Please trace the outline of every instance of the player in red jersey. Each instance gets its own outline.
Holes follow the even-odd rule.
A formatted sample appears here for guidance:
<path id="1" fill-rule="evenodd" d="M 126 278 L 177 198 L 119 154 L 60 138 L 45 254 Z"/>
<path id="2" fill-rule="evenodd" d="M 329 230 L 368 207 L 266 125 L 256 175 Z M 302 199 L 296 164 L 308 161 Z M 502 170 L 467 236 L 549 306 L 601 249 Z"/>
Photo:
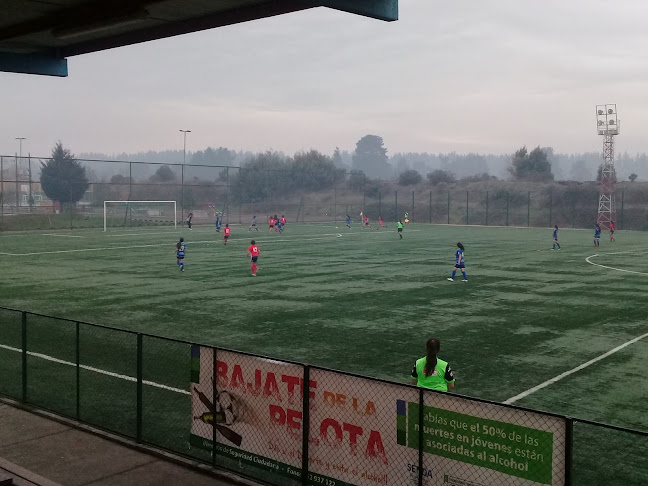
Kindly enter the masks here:
<path id="1" fill-rule="evenodd" d="M 247 254 L 250 258 L 250 266 L 253 276 L 256 276 L 259 267 L 256 264 L 260 252 L 258 247 L 255 242 L 255 240 L 252 240 L 250 246 L 248 247 Z"/>
<path id="2" fill-rule="evenodd" d="M 386 224 L 385 226 L 383 220 L 381 216 L 379 216 L 378 221 L 378 225 L 377 230 L 379 230 L 382 226 L 382 228 L 386 228 Z"/>
<path id="3" fill-rule="evenodd" d="M 274 228 L 275 222 L 273 216 L 270 216 L 268 220 L 269 224 L 269 231 L 272 232 Z"/>
<path id="4" fill-rule="evenodd" d="M 224 243 L 226 246 L 229 237 L 231 233 L 231 229 L 229 226 L 229 224 L 226 224 L 224 228 Z"/>
<path id="5" fill-rule="evenodd" d="M 615 242 L 614 236 L 615 226 L 614 228 L 614 223 L 615 222 L 611 221 L 609 226 L 609 230 L 610 242 Z"/>
<path id="6" fill-rule="evenodd" d="M 286 221 L 286 219 L 284 215 L 282 215 L 281 220 L 282 227 L 285 229 Z"/>
<path id="7" fill-rule="evenodd" d="M 373 229 L 369 222 L 369 219 L 367 215 L 364 216 L 364 221 L 363 228 L 363 230 L 365 226 L 368 227 L 370 228 L 368 229 Z"/>

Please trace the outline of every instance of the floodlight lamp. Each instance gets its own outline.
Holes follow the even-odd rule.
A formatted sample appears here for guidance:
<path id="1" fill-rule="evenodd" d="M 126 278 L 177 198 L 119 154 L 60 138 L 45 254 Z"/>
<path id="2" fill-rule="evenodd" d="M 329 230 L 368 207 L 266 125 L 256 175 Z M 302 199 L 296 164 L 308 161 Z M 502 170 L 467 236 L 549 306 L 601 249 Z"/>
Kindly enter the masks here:
<path id="1" fill-rule="evenodd" d="M 613 125 L 615 124 L 615 120 L 609 120 L 609 125 Z"/>
<path id="2" fill-rule="evenodd" d="M 602 110 L 598 110 L 598 115 L 604 115 L 604 111 Z"/>
<path id="3" fill-rule="evenodd" d="M 614 114 L 614 110 L 610 108 L 609 110 L 608 108 L 608 114 Z"/>
<path id="4" fill-rule="evenodd" d="M 603 120 L 599 120 L 598 122 L 598 126 L 600 126 L 604 125 L 604 121 Z"/>

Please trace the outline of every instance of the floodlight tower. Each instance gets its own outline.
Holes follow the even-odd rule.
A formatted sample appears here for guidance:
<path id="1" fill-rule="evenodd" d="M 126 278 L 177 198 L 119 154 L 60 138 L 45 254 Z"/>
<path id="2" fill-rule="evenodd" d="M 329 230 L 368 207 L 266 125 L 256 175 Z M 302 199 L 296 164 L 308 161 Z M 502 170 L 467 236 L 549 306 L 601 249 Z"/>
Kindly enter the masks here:
<path id="1" fill-rule="evenodd" d="M 596 110 L 598 135 L 604 136 L 603 153 L 604 162 L 603 162 L 600 185 L 599 203 L 597 221 L 604 231 L 609 229 L 610 222 L 616 221 L 615 192 L 614 142 L 614 136 L 618 135 L 620 130 L 620 122 L 617 117 L 617 109 L 616 104 L 607 104 L 605 105 L 597 105 Z"/>

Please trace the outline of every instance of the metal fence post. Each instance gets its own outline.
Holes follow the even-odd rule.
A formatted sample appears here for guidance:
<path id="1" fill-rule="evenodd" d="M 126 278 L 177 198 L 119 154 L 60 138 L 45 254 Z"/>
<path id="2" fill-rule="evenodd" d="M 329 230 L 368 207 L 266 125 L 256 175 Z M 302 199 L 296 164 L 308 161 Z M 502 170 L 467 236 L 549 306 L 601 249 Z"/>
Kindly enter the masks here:
<path id="1" fill-rule="evenodd" d="M 218 378 L 217 367 L 217 349 L 212 347 L 212 359 L 213 363 L 212 370 L 213 377 L 212 384 L 212 400 L 214 404 L 214 410 L 210 410 L 213 414 L 212 425 L 212 465 L 214 468 L 217 467 L 217 453 L 216 446 L 218 441 L 216 424 L 215 419 L 215 414 L 216 398 L 218 395 L 218 383 L 217 376 Z"/>
<path id="2" fill-rule="evenodd" d="M 184 163 L 181 167 L 181 224 L 184 225 L 185 212 L 184 207 Z"/>
<path id="3" fill-rule="evenodd" d="M 507 190 L 506 201 L 506 226 L 509 226 L 509 204 L 510 194 Z"/>
<path id="4" fill-rule="evenodd" d="M 423 486 L 423 455 L 424 433 L 424 427 L 423 423 L 424 419 L 424 392 L 423 388 L 419 388 L 419 399 L 418 422 L 418 485 Z"/>
<path id="5" fill-rule="evenodd" d="M 448 191 L 447 198 L 447 223 L 449 226 L 450 222 L 450 191 Z"/>
<path id="6" fill-rule="evenodd" d="M 4 157 L 0 157 L 0 225 L 4 224 Z"/>
<path id="7" fill-rule="evenodd" d="M 489 193 L 490 192 L 486 191 L 486 219 L 485 223 L 487 227 L 489 224 Z"/>
<path id="8" fill-rule="evenodd" d="M 309 482 L 309 448 L 310 426 L 310 366 L 304 364 L 302 395 L 302 406 L 303 410 L 302 415 L 303 416 L 302 423 L 303 430 L 302 437 L 302 485 L 306 486 Z"/>
<path id="9" fill-rule="evenodd" d="M 549 227 L 552 227 L 552 217 L 553 197 L 553 189 L 550 189 L 550 194 L 549 192 L 550 197 L 549 212 Z"/>
<path id="10" fill-rule="evenodd" d="M 566 438 L 565 449 L 566 453 L 565 460 L 565 486 L 571 486 L 573 483 L 573 434 L 574 420 L 570 418 L 566 418 Z"/>
<path id="11" fill-rule="evenodd" d="M 394 215 L 395 215 L 394 221 L 398 221 L 398 192 L 396 189 L 395 194 L 395 211 Z"/>
<path id="12" fill-rule="evenodd" d="M 21 314 L 21 323 L 22 345 L 22 401 L 27 403 L 27 314 L 24 310 Z"/>
<path id="13" fill-rule="evenodd" d="M 76 420 L 79 421 L 80 419 L 80 324 L 77 320 L 76 325 L 75 349 L 76 353 L 75 362 L 76 372 Z"/>
<path id="14" fill-rule="evenodd" d="M 469 191 L 466 191 L 466 225 L 470 224 L 469 223 Z"/>
<path id="15" fill-rule="evenodd" d="M 15 192 L 16 190 L 15 198 L 16 210 L 16 214 L 19 214 L 19 206 L 20 208 L 19 201 L 19 180 L 18 159 L 18 154 L 16 154 L 15 157 Z"/>
<path id="16" fill-rule="evenodd" d="M 381 203 L 381 191 L 379 191 L 378 194 L 378 198 L 379 212 L 379 216 L 382 216 Z"/>
<path id="17" fill-rule="evenodd" d="M 527 227 L 530 227 L 530 191 L 528 191 L 527 208 Z"/>
<path id="18" fill-rule="evenodd" d="M 362 174 L 364 175 L 363 180 L 363 212 L 367 213 L 366 212 L 366 175 Z"/>
<path id="19" fill-rule="evenodd" d="M 572 208 L 571 206 L 572 212 L 572 229 L 576 228 L 575 227 L 575 200 L 572 200 Z"/>
<path id="20" fill-rule="evenodd" d="M 622 223 L 618 226 L 621 228 L 623 228 L 624 216 L 624 197 L 625 191 L 623 190 L 621 194 L 621 206 L 620 223 Z"/>
<path id="21" fill-rule="evenodd" d="M 410 221 L 414 219 L 415 200 L 415 192 L 416 191 L 412 190 L 412 197 L 411 212 Z"/>
<path id="22" fill-rule="evenodd" d="M 334 189 L 334 222 L 337 223 L 337 191 L 335 186 Z"/>
<path id="23" fill-rule="evenodd" d="M 432 223 L 432 190 L 430 190 L 429 197 L 429 223 Z"/>
<path id="24" fill-rule="evenodd" d="M 29 187 L 29 202 L 28 200 L 29 208 L 29 213 L 32 214 L 33 212 L 33 201 L 32 180 L 31 158 L 31 154 L 29 152 L 28 157 L 28 165 Z"/>
<path id="25" fill-rule="evenodd" d="M 142 433 L 143 411 L 143 344 L 143 334 L 139 333 L 137 335 L 137 372 L 136 376 L 137 380 L 136 417 L 136 439 L 138 443 L 142 443 Z"/>
<path id="26" fill-rule="evenodd" d="M 128 197 L 129 201 L 134 199 L 132 193 L 132 162 L 129 162 L 129 195 Z M 132 209 L 129 204 L 128 212 L 129 216 L 129 227 L 132 227 Z M 174 218 L 177 218 L 177 215 L 174 214 Z"/>

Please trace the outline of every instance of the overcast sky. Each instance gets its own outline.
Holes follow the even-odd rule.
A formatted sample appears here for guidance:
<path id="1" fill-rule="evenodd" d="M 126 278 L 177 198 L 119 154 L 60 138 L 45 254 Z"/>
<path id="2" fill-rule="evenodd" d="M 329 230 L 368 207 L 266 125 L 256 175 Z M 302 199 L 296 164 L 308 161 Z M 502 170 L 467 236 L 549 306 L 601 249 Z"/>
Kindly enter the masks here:
<path id="1" fill-rule="evenodd" d="M 46 156 L 59 138 L 71 151 L 114 153 L 183 148 L 181 129 L 189 129 L 188 151 L 219 145 L 235 149 L 295 151 L 314 148 L 330 154 L 336 146 L 350 151 L 364 134 L 381 134 L 390 153 L 402 151 L 510 153 L 520 146 L 553 146 L 559 152 L 598 151 L 603 143 L 595 130 L 595 104 L 617 102 L 622 129 L 616 150 L 648 153 L 648 138 L 642 131 L 648 127 L 648 3 L 644 0 L 545 0 L 538 2 L 515 0 L 400 0 L 400 21 L 389 23 L 323 8 L 70 58 L 68 79 L 0 73 L 0 154 L 13 154 L 19 150 L 15 137 L 27 137 L 22 152 Z"/>

